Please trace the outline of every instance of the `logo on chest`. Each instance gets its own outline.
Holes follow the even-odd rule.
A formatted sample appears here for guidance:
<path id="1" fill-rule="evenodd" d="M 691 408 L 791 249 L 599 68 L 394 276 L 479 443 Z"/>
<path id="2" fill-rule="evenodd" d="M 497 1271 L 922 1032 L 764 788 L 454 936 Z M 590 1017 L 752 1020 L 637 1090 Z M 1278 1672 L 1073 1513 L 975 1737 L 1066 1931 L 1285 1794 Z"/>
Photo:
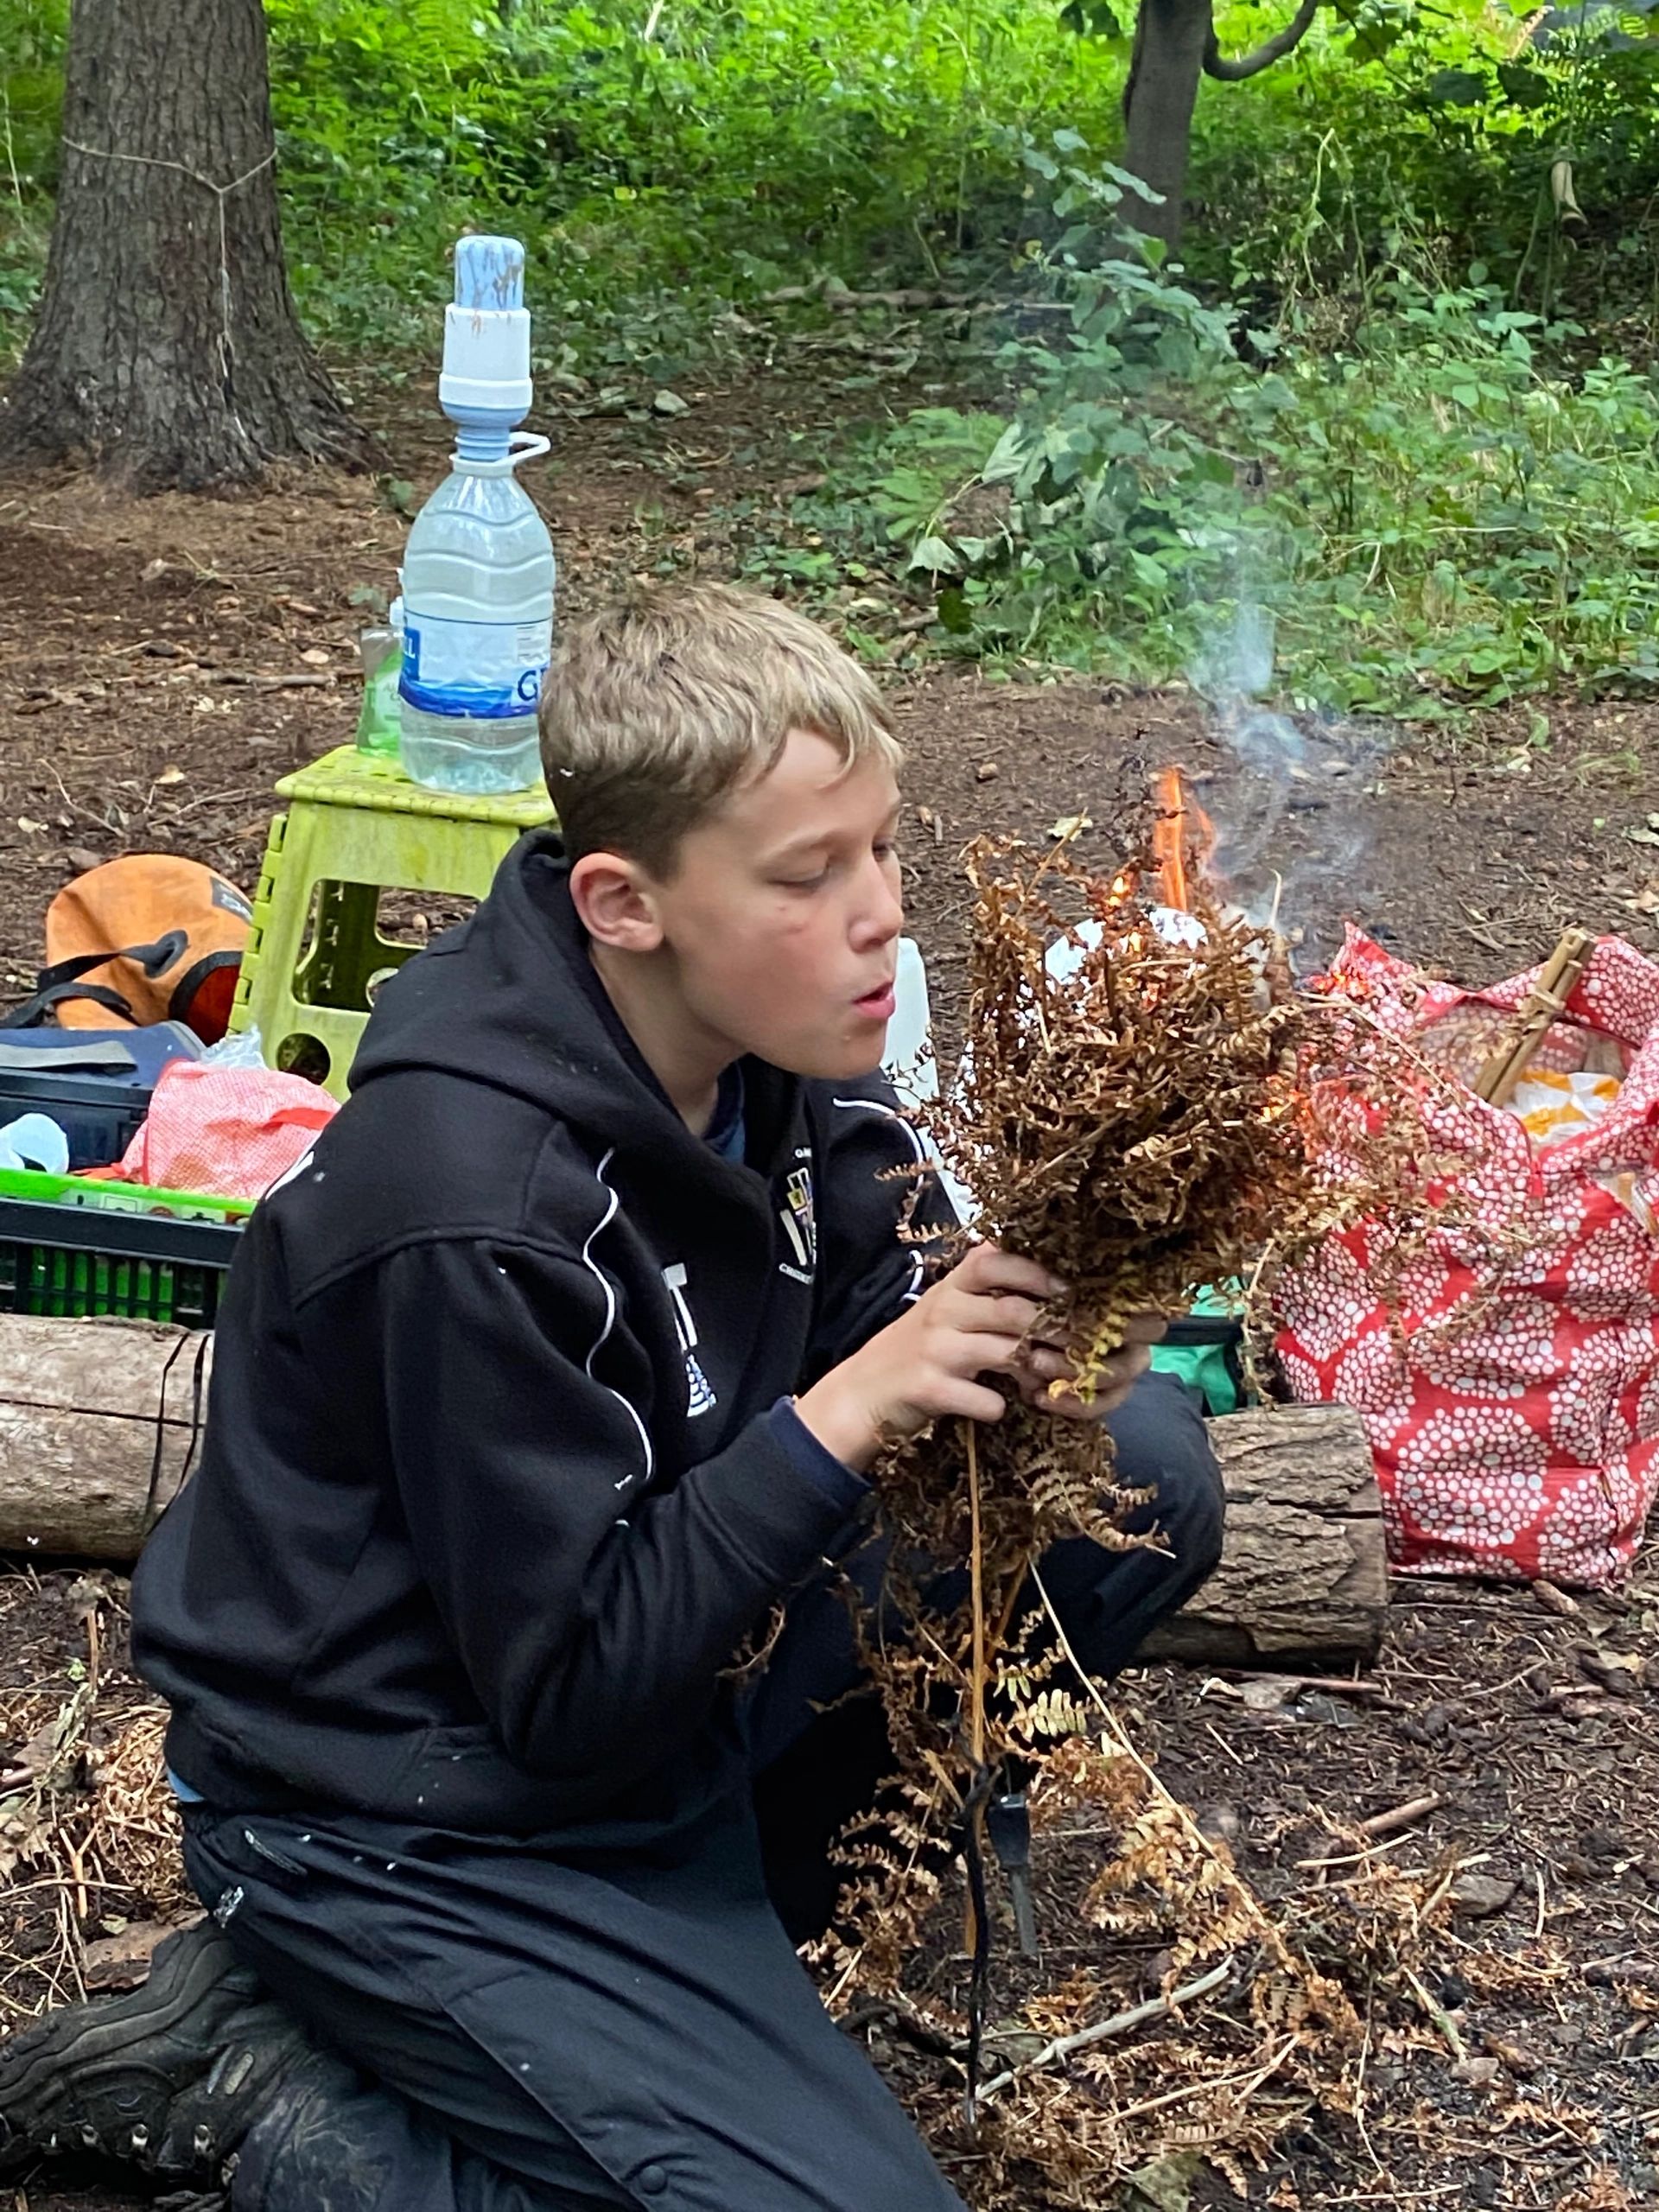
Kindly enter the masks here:
<path id="1" fill-rule="evenodd" d="M 717 1398 L 697 1357 L 698 1333 L 686 1294 L 688 1271 L 683 1263 L 676 1263 L 661 1270 L 673 1306 L 677 1332 L 685 1366 L 688 1395 L 687 1418 L 696 1418 L 715 1408 Z"/>
<path id="2" fill-rule="evenodd" d="M 779 1210 L 779 1220 L 795 1259 L 794 1268 L 784 1262 L 783 1272 L 810 1281 L 817 1263 L 817 1237 L 813 1187 L 810 1167 L 803 1166 L 791 1170 L 785 1185 L 786 1205 Z"/>

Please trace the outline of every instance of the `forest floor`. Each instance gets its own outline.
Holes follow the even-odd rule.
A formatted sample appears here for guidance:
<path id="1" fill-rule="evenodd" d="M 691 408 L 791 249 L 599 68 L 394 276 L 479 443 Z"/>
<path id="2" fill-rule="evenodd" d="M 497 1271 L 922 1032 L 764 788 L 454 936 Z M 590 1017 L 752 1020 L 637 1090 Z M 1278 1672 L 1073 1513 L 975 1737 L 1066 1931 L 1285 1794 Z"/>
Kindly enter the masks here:
<path id="1" fill-rule="evenodd" d="M 1429 1794 L 1440 1801 L 1391 1851 L 1407 1871 L 1480 1859 L 1488 1918 L 1459 1912 L 1436 1934 L 1421 2019 L 1377 2038 L 1357 2118 L 1316 2109 L 1287 2135 L 1249 2194 L 1281 2204 L 1471 2203 L 1600 2212 L 1659 2196 L 1659 1582 L 1644 1566 L 1619 1593 L 1554 1611 L 1526 1589 L 1401 1581 L 1370 1695 L 1244 1699 L 1238 1685 L 1164 1668 L 1128 1677 L 1121 1694 L 1128 1732 L 1168 1786 L 1231 1845 L 1243 1876 L 1276 1911 L 1324 1883 L 1329 1832 Z M 1240 876 L 1318 946 L 1351 918 L 1412 960 L 1475 984 L 1531 965 L 1572 922 L 1659 947 L 1659 709 L 1552 702 L 1545 744 L 1527 714 L 1496 715 L 1477 730 L 1339 728 L 1213 709 L 1185 690 L 1138 694 L 1095 682 L 999 681 L 927 660 L 901 634 L 891 693 L 909 754 L 905 867 L 911 926 L 926 956 L 942 1052 L 958 1042 L 969 895 L 956 855 L 979 830 L 1043 835 L 1061 817 L 1091 816 L 1082 849 L 1106 854 L 1160 764 L 1191 770 Z M 357 707 L 354 588 L 389 585 L 407 524 L 366 480 L 296 478 L 255 498 L 130 502 L 66 480 L 0 480 L 0 999 L 20 1001 L 34 980 L 47 901 L 80 869 L 127 850 L 181 850 L 252 887 L 280 775 L 352 736 Z M 567 613 L 668 562 L 711 576 L 732 573 L 734 531 L 767 513 L 782 536 L 802 440 L 845 403 L 783 375 L 697 393 L 684 416 L 570 419 L 533 483 L 556 535 Z M 69 1707 L 88 1745 L 125 1739 L 148 1708 L 122 1665 L 124 1585 L 20 1560 L 0 1574 L 0 1754 L 29 1742 Z M 0 1903 L 0 2016 L 14 2019 L 72 1990 L 83 1945 L 177 1908 L 168 1841 L 145 1815 L 101 1873 L 63 1857 L 49 1834 L 25 1838 Z M 417 500 L 443 468 L 442 424 L 407 395 L 375 417 Z M 17 2212 L 123 2202 L 39 2183 L 18 2192 Z"/>

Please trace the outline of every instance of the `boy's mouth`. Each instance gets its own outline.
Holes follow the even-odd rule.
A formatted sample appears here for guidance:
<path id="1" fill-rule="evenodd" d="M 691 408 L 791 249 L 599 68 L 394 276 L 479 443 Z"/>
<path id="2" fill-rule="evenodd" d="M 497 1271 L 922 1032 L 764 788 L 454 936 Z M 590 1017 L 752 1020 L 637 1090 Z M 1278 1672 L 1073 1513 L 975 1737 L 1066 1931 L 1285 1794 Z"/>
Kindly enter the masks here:
<path id="1" fill-rule="evenodd" d="M 858 1011 L 868 1019 L 887 1021 L 892 1018 L 895 1007 L 895 994 L 893 982 L 890 980 L 853 1001 Z"/>

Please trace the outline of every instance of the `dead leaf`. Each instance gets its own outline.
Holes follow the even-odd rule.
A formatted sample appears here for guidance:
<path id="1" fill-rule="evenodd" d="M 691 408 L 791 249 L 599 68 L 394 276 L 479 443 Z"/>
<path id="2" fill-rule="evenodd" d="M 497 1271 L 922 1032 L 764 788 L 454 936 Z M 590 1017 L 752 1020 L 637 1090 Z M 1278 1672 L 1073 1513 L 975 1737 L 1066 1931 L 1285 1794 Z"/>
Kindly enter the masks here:
<path id="1" fill-rule="evenodd" d="M 326 649 L 317 646 L 312 646 L 302 651 L 299 657 L 302 663 L 313 667 L 323 667 L 330 664 L 331 656 Z"/>
<path id="2" fill-rule="evenodd" d="M 139 1922 L 128 1925 L 118 1933 L 86 1944 L 84 1975 L 88 1992 L 135 1987 L 147 1979 L 153 1953 L 161 1942 L 187 1923 Z"/>
<path id="3" fill-rule="evenodd" d="M 1280 1711 L 1296 1694 L 1300 1685 L 1297 1677 L 1277 1678 L 1255 1677 L 1243 1682 L 1239 1691 L 1240 1700 L 1248 1709 L 1263 1712 Z"/>
<path id="4" fill-rule="evenodd" d="M 28 834 L 39 834 L 44 831 L 48 825 L 44 823 L 26 816 L 17 817 L 17 828 Z"/>
<path id="5" fill-rule="evenodd" d="M 21 1776 L 32 1783 L 49 1773 L 57 1763 L 60 1754 L 60 1726 L 61 1719 L 60 1714 L 9 1756 L 6 1770 L 9 1782 L 14 1777 Z"/>
<path id="6" fill-rule="evenodd" d="M 1645 1662 L 1640 1655 L 1587 1647 L 1580 1649 L 1577 1656 L 1581 1670 L 1618 1696 L 1633 1696 L 1645 1682 Z"/>
<path id="7" fill-rule="evenodd" d="M 1185 2149 L 1157 2158 L 1128 2176 L 1126 2196 L 1128 2204 L 1140 2212 L 1143 2206 L 1151 2212 L 1185 2212 L 1201 2161 L 1200 2153 Z"/>
<path id="8" fill-rule="evenodd" d="M 1469 2057 L 1451 2068 L 1452 2078 L 1473 2088 L 1490 2088 L 1496 2082 L 1500 2071 L 1500 2062 L 1492 2056 Z"/>
<path id="9" fill-rule="evenodd" d="M 1571 160 L 1564 156 L 1559 156 L 1551 163 L 1548 178 L 1549 188 L 1558 219 L 1561 224 L 1574 223 L 1583 226 L 1587 220 L 1575 199 L 1573 168 Z"/>
<path id="10" fill-rule="evenodd" d="M 1535 1600 L 1546 1611 L 1560 1618 L 1579 1618 L 1582 1609 L 1576 1599 L 1546 1580 L 1539 1579 L 1530 1586 Z"/>
<path id="11" fill-rule="evenodd" d="M 1529 2079 L 1540 2070 L 1542 2062 L 1538 2056 L 1522 2045 L 1492 2032 L 1483 2038 L 1484 2050 L 1519 2079 Z"/>
<path id="12" fill-rule="evenodd" d="M 1085 814 L 1079 813 L 1061 817 L 1050 825 L 1048 834 L 1051 838 L 1059 841 L 1071 841 L 1093 827 L 1092 818 Z"/>

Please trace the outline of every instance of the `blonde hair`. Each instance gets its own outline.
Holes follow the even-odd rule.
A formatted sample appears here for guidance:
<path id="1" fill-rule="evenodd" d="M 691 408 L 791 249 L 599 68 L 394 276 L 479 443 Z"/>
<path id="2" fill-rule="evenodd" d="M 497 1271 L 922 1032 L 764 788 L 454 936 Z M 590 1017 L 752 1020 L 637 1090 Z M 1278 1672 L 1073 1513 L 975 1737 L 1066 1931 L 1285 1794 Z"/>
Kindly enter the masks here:
<path id="1" fill-rule="evenodd" d="M 544 682 L 540 707 L 541 747 L 549 789 L 571 858 L 598 850 L 622 853 L 665 880 L 676 867 L 680 841 L 740 785 L 774 765 L 792 730 L 813 731 L 838 747 L 848 766 L 869 757 L 896 767 L 902 755 L 886 704 L 873 680 L 820 626 L 782 603 L 721 584 L 651 588 L 575 625 L 564 634 Z"/>

